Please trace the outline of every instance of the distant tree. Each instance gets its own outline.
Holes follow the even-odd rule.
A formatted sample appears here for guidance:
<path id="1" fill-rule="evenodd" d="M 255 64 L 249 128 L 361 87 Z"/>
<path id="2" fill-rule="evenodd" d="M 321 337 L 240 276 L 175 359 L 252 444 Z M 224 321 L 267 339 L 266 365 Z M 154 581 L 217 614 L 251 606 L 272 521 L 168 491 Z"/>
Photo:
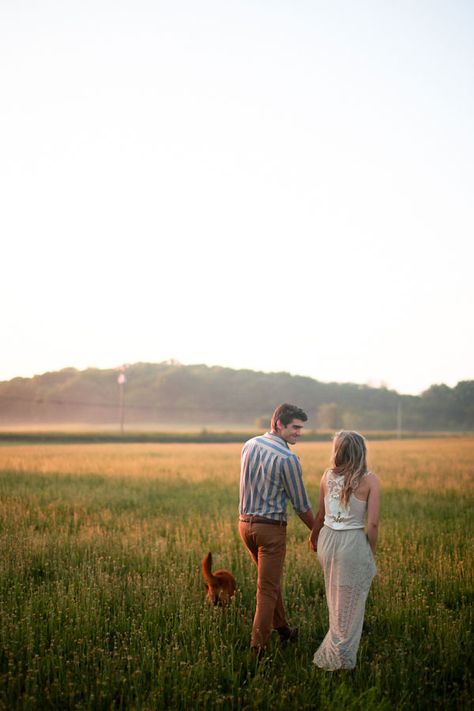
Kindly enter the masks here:
<path id="1" fill-rule="evenodd" d="M 407 431 L 474 431 L 474 381 L 461 381 L 453 388 L 443 385 L 434 385 L 420 396 L 401 395 L 387 388 L 347 383 L 324 383 L 307 377 L 295 376 L 283 372 L 267 373 L 202 365 L 184 366 L 174 362 L 132 364 L 127 372 L 125 404 L 128 422 L 206 423 L 209 427 L 214 423 L 243 423 L 246 427 L 255 422 L 261 431 L 270 427 L 270 415 L 281 402 L 294 402 L 309 414 L 307 429 L 321 428 L 335 430 L 342 428 L 364 430 L 396 430 L 398 405 L 402 402 L 402 430 Z M 58 372 L 46 373 L 30 378 L 17 378 L 0 383 L 0 422 L 5 425 L 10 423 L 73 422 L 98 422 L 109 423 L 116 420 L 118 403 L 117 371 L 91 368 L 83 371 L 67 368 Z"/>
<path id="2" fill-rule="evenodd" d="M 343 412 L 340 406 L 336 403 L 332 402 L 333 403 L 324 403 L 319 407 L 318 416 L 320 427 L 324 429 L 331 429 L 333 430 L 341 428 L 343 423 Z"/>
<path id="3" fill-rule="evenodd" d="M 457 407 L 456 410 L 458 424 L 465 430 L 470 430 L 474 429 L 474 381 L 460 381 L 455 387 L 453 391 L 455 403 Z"/>
<path id="4" fill-rule="evenodd" d="M 428 428 L 437 429 L 447 429 L 454 424 L 456 416 L 456 405 L 451 388 L 444 384 L 438 384 L 432 386 L 422 394 L 421 399 L 422 408 L 424 416 L 424 420 Z"/>

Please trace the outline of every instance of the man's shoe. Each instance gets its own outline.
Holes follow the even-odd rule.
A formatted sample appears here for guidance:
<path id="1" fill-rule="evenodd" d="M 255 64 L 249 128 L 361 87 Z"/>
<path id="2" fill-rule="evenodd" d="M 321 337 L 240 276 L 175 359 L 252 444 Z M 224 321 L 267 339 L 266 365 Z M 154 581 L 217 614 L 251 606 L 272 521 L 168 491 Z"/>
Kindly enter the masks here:
<path id="1" fill-rule="evenodd" d="M 291 627 L 287 625 L 277 628 L 280 639 L 280 641 L 285 643 L 290 642 L 295 642 L 298 638 L 298 627 Z"/>

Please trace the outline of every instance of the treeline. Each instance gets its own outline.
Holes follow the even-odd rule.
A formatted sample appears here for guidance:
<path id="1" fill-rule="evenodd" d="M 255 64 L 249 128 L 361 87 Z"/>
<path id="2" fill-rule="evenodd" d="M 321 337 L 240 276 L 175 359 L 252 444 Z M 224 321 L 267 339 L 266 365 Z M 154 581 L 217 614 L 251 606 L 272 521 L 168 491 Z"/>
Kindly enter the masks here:
<path id="1" fill-rule="evenodd" d="M 126 382 L 123 386 L 124 423 L 163 424 L 195 423 L 204 427 L 219 423 L 266 426 L 274 407 L 281 402 L 294 402 L 306 410 L 310 419 L 307 426 L 312 429 L 354 428 L 364 430 L 395 430 L 401 425 L 402 431 L 474 431 L 474 381 L 462 381 L 453 388 L 444 385 L 434 385 L 419 396 L 400 395 L 392 390 L 348 383 L 324 383 L 307 377 L 293 376 L 285 372 L 269 373 L 201 365 L 185 366 L 172 361 L 156 364 L 140 363 L 130 366 L 126 372 Z M 72 423 L 113 423 L 120 417 L 120 388 L 115 370 L 86 369 L 82 371 L 69 368 L 28 378 L 17 378 L 0 383 L 0 421 L 1 425 Z"/>

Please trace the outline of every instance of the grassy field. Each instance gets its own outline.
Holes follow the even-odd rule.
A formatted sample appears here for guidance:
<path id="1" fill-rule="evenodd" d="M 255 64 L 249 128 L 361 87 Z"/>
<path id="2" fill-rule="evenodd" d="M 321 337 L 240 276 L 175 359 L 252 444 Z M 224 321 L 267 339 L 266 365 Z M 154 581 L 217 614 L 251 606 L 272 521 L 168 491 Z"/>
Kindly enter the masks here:
<path id="1" fill-rule="evenodd" d="M 300 641 L 284 650 L 274 640 L 268 658 L 257 669 L 248 649 L 255 594 L 255 571 L 238 535 L 236 521 L 240 445 L 230 444 L 185 444 L 5 445 L 0 447 L 0 709 L 329 709 L 468 709 L 472 703 L 473 502 L 474 438 L 369 443 L 370 464 L 383 481 L 382 524 L 377 558 L 378 572 L 369 597 L 357 668 L 351 672 L 330 673 L 314 668 L 310 660 L 328 625 L 323 580 L 316 556 L 308 551 L 306 528 L 292 513 L 290 518 L 284 583 L 286 604 L 291 622 L 300 626 Z M 229 610 L 207 608 L 199 563 L 208 549 L 214 553 L 215 566 L 232 569 L 238 581 L 238 595 Z M 316 506 L 319 478 L 329 459 L 330 443 L 301 443 L 295 448 L 301 458 L 310 497 Z"/>

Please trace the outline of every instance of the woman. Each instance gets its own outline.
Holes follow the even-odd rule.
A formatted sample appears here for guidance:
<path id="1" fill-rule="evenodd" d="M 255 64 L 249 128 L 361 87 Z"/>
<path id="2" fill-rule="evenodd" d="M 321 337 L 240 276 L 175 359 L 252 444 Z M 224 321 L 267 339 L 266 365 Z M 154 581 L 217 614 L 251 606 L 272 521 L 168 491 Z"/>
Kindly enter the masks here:
<path id="1" fill-rule="evenodd" d="M 314 655 L 313 662 L 319 667 L 329 670 L 354 668 L 362 630 L 367 595 L 376 570 L 374 559 L 378 530 L 380 489 L 378 477 L 367 469 L 365 440 L 358 432 L 342 431 L 334 435 L 331 466 L 323 475 L 321 480 L 319 509 L 310 538 L 311 549 L 316 551 L 324 572 L 326 595 L 329 612 L 329 631 Z M 367 512 L 367 535 L 363 532 Z"/>

